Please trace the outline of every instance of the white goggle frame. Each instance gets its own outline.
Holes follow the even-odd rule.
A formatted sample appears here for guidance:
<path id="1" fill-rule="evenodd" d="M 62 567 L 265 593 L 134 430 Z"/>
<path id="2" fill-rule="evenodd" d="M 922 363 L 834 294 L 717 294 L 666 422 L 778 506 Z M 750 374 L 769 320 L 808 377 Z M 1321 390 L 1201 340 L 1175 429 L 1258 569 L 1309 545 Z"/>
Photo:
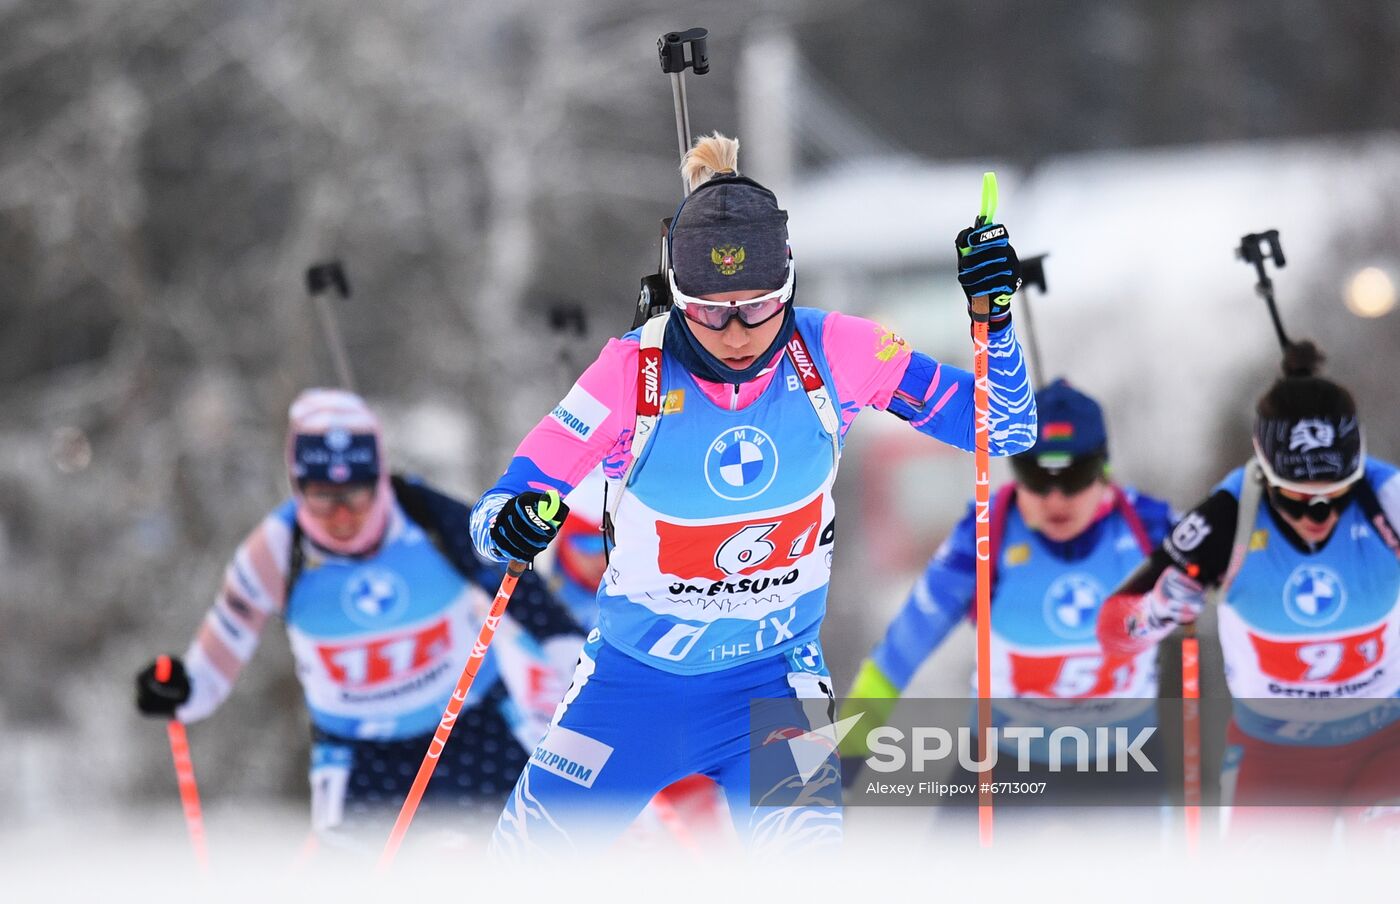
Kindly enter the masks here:
<path id="1" fill-rule="evenodd" d="M 667 274 L 673 302 L 682 312 L 690 305 L 717 307 L 735 307 L 776 300 L 780 300 L 785 303 L 791 299 L 795 285 L 795 266 L 790 258 L 787 263 L 787 275 L 783 286 L 773 291 L 757 297 L 740 301 L 720 301 L 703 299 L 687 295 L 679 289 L 676 282 L 673 268 L 668 268 Z"/>
<path id="2" fill-rule="evenodd" d="M 1310 497 L 1310 500 L 1320 500 L 1349 487 L 1361 479 L 1365 473 L 1366 450 L 1364 435 L 1361 441 L 1358 467 L 1353 473 L 1338 481 L 1320 486 L 1315 483 L 1306 483 L 1285 479 L 1275 473 L 1259 446 L 1257 439 L 1253 441 L 1254 452 L 1267 483 L 1272 486 Z"/>

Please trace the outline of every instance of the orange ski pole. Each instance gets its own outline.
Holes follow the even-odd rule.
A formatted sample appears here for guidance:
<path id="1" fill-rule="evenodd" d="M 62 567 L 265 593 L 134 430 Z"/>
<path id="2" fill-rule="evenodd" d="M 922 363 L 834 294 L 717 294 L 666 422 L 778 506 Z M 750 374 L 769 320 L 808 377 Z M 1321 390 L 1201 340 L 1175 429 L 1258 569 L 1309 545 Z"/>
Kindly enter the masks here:
<path id="1" fill-rule="evenodd" d="M 1199 851 L 1201 786 L 1202 779 L 1199 695 L 1199 646 L 1194 623 L 1185 626 L 1181 652 L 1182 664 L 1184 813 L 1188 853 L 1194 855 Z"/>
<path id="2" fill-rule="evenodd" d="M 502 581 L 453 693 L 448 703 L 412 785 L 397 817 L 388 840 L 380 856 L 378 867 L 381 871 L 391 866 L 419 805 L 423 794 L 452 731 L 462 706 L 475 679 L 519 578 L 528 566 L 525 562 L 513 561 L 507 565 L 507 572 Z M 554 516 L 542 507 L 540 513 L 548 520 Z M 557 504 L 558 496 L 551 493 L 552 500 Z"/>
<path id="3" fill-rule="evenodd" d="M 991 577 L 990 547 L 989 360 L 988 318 L 992 298 L 982 295 L 974 300 L 974 309 L 981 309 L 973 321 L 974 363 L 974 441 L 976 532 L 976 617 L 978 720 L 978 737 L 984 762 L 990 763 L 989 732 L 991 717 L 990 581 Z M 993 837 L 992 770 L 988 764 L 981 772 L 979 779 L 979 840 L 982 847 L 991 847 Z M 983 179 L 982 203 L 977 226 L 988 224 L 994 221 L 998 197 L 995 173 L 986 172 Z"/>
<path id="4" fill-rule="evenodd" d="M 208 867 L 207 848 L 200 800 L 184 723 L 172 718 L 167 723 L 167 731 L 185 822 L 198 865 L 202 871 Z M 170 657 L 163 655 L 157 658 L 155 676 L 156 681 L 163 683 L 169 680 L 172 667 Z"/>

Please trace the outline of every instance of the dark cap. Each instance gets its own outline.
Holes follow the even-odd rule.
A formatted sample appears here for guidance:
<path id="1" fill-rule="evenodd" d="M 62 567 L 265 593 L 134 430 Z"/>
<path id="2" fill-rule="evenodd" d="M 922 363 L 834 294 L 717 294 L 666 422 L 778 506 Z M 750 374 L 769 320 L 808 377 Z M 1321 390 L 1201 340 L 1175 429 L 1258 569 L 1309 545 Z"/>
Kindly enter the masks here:
<path id="1" fill-rule="evenodd" d="M 721 175 L 702 184 L 683 202 L 673 219 L 670 235 L 670 258 L 679 290 L 691 296 L 745 290 L 775 290 L 783 286 L 787 277 L 788 253 L 787 212 L 778 207 L 775 194 L 752 180 L 738 175 Z"/>
<path id="2" fill-rule="evenodd" d="M 1340 483 L 1359 478 L 1364 466 L 1364 443 L 1359 421 L 1355 415 L 1320 414 L 1312 417 L 1282 418 L 1256 417 L 1254 433 L 1257 454 L 1272 484 Z"/>
<path id="3" fill-rule="evenodd" d="M 1036 392 L 1038 427 L 1037 443 L 1025 454 L 1043 468 L 1053 470 L 1068 466 L 1073 460 L 1088 456 L 1107 457 L 1107 442 L 1106 429 L 1101 408 L 1096 401 L 1071 386 L 1061 378 Z"/>

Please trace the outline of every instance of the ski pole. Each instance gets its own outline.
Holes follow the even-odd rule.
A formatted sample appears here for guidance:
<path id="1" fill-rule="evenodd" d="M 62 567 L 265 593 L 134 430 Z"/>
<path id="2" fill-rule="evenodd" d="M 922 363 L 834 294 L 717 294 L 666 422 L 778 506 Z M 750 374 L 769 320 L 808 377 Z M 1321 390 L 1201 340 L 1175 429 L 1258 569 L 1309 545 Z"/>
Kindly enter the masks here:
<path id="1" fill-rule="evenodd" d="M 327 291 L 333 288 L 342 300 L 350 298 L 350 287 L 342 264 L 338 259 L 326 262 L 313 264 L 306 271 L 307 290 L 315 305 L 324 336 L 330 351 L 339 382 L 343 388 L 356 392 L 355 384 L 342 337 L 333 310 L 327 297 Z"/>
<path id="2" fill-rule="evenodd" d="M 413 819 L 427 785 L 450 736 L 458 716 L 485 657 L 520 577 L 528 567 L 528 563 L 513 560 L 507 566 L 507 572 L 502 581 L 449 701 L 379 859 L 378 867 L 382 872 L 391 866 Z M 553 522 L 562 504 L 557 491 L 550 490 L 547 497 L 540 505 L 538 512 L 546 521 Z"/>
<path id="3" fill-rule="evenodd" d="M 691 136 L 685 80 L 685 68 L 690 67 L 696 75 L 707 74 L 710 68 L 707 47 L 708 31 L 703 28 L 694 28 L 681 32 L 669 32 L 659 37 L 657 44 L 662 71 L 671 79 L 679 154 L 682 162 L 690 148 Z M 666 237 L 670 223 L 669 217 L 661 220 L 659 262 L 657 272 L 642 277 L 631 329 L 636 329 L 651 318 L 669 310 L 672 301 L 666 276 L 669 265 Z M 682 174 L 683 192 L 688 197 L 690 187 Z M 691 51 L 687 59 L 687 45 Z"/>
<path id="4" fill-rule="evenodd" d="M 206 840 L 201 805 L 186 732 L 184 724 L 177 719 L 171 718 L 166 725 L 183 813 L 187 829 L 199 868 L 207 871 L 208 864 Z M 157 682 L 164 683 L 170 679 L 172 665 L 169 656 L 162 655 L 157 658 L 155 676 Z"/>
<path id="5" fill-rule="evenodd" d="M 1023 339 L 1030 352 L 1030 368 L 1034 387 L 1038 389 L 1044 386 L 1043 372 L 1040 366 L 1041 358 L 1032 316 L 1032 307 L 1029 303 L 1029 288 L 1033 286 L 1038 287 L 1042 296 L 1048 292 L 1045 277 L 1044 260 L 1049 253 L 1035 256 L 1022 260 L 1023 286 L 1028 290 L 1019 307 L 1019 313 L 1024 329 L 1018 331 L 1019 338 Z"/>
<path id="6" fill-rule="evenodd" d="M 976 578 L 978 733 L 980 749 L 985 763 L 979 781 L 979 838 L 982 847 L 990 847 L 993 839 L 992 775 L 988 738 L 991 721 L 990 577 L 990 547 L 989 362 L 988 332 L 991 298 L 987 295 L 973 299 L 974 384 L 974 442 L 976 526 Z M 997 179 L 994 172 L 985 172 L 983 179 L 981 209 L 976 223 L 979 227 L 993 222 L 998 201 Z"/>
<path id="7" fill-rule="evenodd" d="M 1181 650 L 1182 666 L 1184 816 L 1188 852 L 1193 856 L 1198 853 L 1200 833 L 1200 809 L 1202 780 L 1200 722 L 1199 647 L 1195 623 L 1184 625 L 1184 633 Z"/>
<path id="8" fill-rule="evenodd" d="M 1277 228 L 1258 233 L 1251 233 L 1242 237 L 1240 247 L 1236 249 L 1236 256 L 1255 267 L 1257 276 L 1256 291 L 1266 302 L 1281 349 L 1286 353 L 1292 344 L 1285 333 L 1277 307 L 1272 282 L 1265 269 L 1265 262 L 1272 259 L 1278 268 L 1283 268 L 1286 262 L 1281 246 Z"/>
<path id="9" fill-rule="evenodd" d="M 687 67 L 692 68 L 697 76 L 709 72 L 707 45 L 708 31 L 703 28 L 693 28 L 683 32 L 669 32 L 658 38 L 658 52 L 663 72 L 670 76 L 676 120 L 677 137 L 680 155 L 682 160 L 691 147 L 691 137 L 685 81 L 685 71 Z M 690 189 L 682 175 L 684 193 L 688 196 Z M 686 55 L 686 46 L 690 47 L 690 57 Z"/>

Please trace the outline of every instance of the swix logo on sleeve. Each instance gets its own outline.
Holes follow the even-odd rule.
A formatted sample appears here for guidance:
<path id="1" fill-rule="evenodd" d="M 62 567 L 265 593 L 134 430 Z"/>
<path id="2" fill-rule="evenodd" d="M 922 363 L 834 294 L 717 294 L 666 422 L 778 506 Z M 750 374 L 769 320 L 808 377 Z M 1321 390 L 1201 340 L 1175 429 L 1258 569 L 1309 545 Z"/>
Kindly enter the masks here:
<path id="1" fill-rule="evenodd" d="M 580 440 L 587 441 L 604 421 L 610 412 L 606 405 L 594 397 L 581 386 L 576 383 L 566 397 L 555 407 L 550 416 Z"/>
<path id="2" fill-rule="evenodd" d="M 798 370 L 804 389 L 809 392 L 822 387 L 823 380 L 800 334 L 794 332 L 793 336 L 787 346 L 787 350 L 794 365 Z"/>
<path id="3" fill-rule="evenodd" d="M 408 676 L 428 665 L 448 651 L 452 645 L 449 621 L 444 617 L 423 628 L 408 633 L 338 644 L 322 644 L 317 646 L 317 653 L 329 677 L 337 684 L 351 688 L 366 688 Z"/>
<path id="4" fill-rule="evenodd" d="M 700 579 L 719 581 L 731 576 L 788 568 L 815 549 L 821 537 L 822 496 L 818 496 L 801 508 L 785 514 L 711 525 L 681 525 L 658 520 L 656 526 L 659 540 L 658 563 L 661 573 L 689 580 Z"/>
<path id="5" fill-rule="evenodd" d="M 639 387 L 638 416 L 654 416 L 659 414 L 661 409 L 661 399 L 660 392 L 662 353 L 661 349 L 643 348 L 639 353 L 641 357 L 641 382 Z"/>

